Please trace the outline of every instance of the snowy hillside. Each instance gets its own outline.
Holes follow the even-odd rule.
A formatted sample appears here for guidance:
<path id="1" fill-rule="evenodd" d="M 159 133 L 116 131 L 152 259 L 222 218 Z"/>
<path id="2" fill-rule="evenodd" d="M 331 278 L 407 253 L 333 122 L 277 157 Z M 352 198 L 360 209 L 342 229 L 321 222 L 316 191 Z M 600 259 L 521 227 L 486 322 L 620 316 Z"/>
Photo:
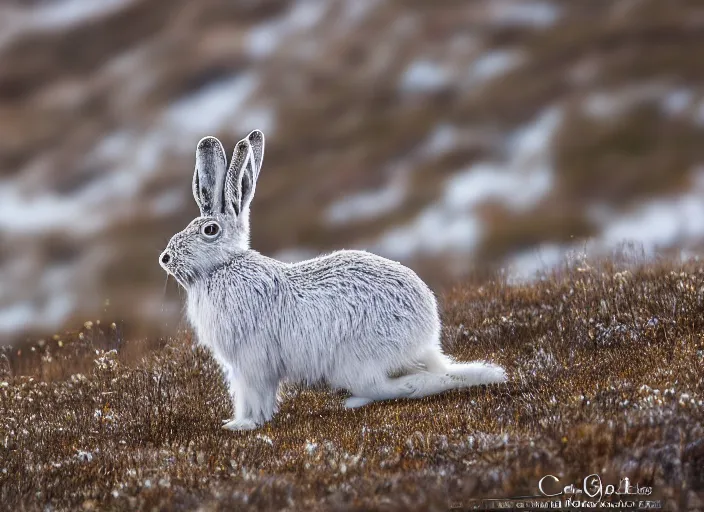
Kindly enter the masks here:
<path id="1" fill-rule="evenodd" d="M 261 128 L 267 133 L 267 155 L 253 207 L 253 246 L 264 253 L 292 261 L 337 248 L 363 247 L 409 264 L 434 285 L 486 265 L 507 265 L 522 277 L 574 250 L 611 250 L 632 237 L 648 251 L 661 247 L 699 247 L 704 234 L 704 71 L 697 58 L 704 47 L 704 7 L 694 2 L 572 0 L 567 2 L 490 0 L 420 2 L 396 0 L 199 1 L 171 0 L 53 0 L 24 2 L 3 0 L 0 9 L 0 342 L 28 333 L 41 335 L 103 315 L 122 320 L 135 333 L 161 331 L 179 325 L 182 300 L 172 282 L 164 292 L 164 275 L 155 260 L 168 239 L 197 213 L 190 191 L 195 144 L 203 135 L 218 135 L 229 148 L 250 129 Z"/>

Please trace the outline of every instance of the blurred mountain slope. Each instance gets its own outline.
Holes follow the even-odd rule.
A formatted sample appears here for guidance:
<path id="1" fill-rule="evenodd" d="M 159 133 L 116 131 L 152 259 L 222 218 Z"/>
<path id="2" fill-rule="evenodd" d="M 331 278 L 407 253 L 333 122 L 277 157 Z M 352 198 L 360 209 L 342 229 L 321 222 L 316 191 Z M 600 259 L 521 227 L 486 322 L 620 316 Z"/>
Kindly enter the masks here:
<path id="1" fill-rule="evenodd" d="M 137 329 L 160 330 L 179 321 L 181 300 L 173 287 L 164 292 L 164 276 L 155 259 L 170 236 L 198 213 L 189 192 L 195 143 L 204 135 L 218 135 L 229 149 L 253 127 L 267 132 L 267 153 L 253 209 L 253 248 L 290 261 L 341 247 L 363 247 L 408 263 L 435 285 L 482 265 L 507 264 L 526 274 L 537 265 L 554 261 L 589 237 L 595 247 L 609 248 L 627 238 L 639 239 L 645 247 L 697 245 L 704 234 L 703 136 L 704 132 L 703 74 L 698 58 L 704 46 L 704 6 L 695 1 L 441 1 L 345 0 L 253 1 L 111 0 L 97 4 L 86 0 L 0 2 L 0 338 L 9 340 L 25 332 L 39 334 L 101 314 L 109 300 L 111 314 Z"/>

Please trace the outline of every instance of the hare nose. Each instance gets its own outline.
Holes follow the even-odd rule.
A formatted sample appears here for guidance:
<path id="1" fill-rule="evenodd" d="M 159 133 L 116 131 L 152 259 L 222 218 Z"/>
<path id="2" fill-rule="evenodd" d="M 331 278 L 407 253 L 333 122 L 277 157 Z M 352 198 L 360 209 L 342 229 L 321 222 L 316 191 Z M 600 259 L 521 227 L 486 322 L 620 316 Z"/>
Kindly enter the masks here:
<path id="1" fill-rule="evenodd" d="M 171 257 L 168 252 L 164 252 L 161 258 L 161 262 L 164 264 L 168 264 L 171 259 Z"/>

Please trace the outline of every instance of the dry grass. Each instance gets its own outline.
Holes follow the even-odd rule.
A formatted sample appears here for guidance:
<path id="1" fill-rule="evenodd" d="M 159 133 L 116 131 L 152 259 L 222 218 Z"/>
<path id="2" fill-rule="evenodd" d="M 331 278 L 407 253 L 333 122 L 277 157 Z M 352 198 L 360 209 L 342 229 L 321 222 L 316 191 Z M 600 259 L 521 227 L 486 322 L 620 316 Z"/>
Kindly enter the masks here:
<path id="1" fill-rule="evenodd" d="M 189 336 L 158 342 L 124 342 L 118 328 L 93 325 L 38 345 L 7 350 L 0 369 L 0 500 L 7 509 L 38 510 L 112 509 L 117 510 L 231 510 L 235 508 L 307 510 L 446 510 L 449 504 L 481 497 L 502 497 L 537 492 L 537 480 L 548 472 L 574 484 L 593 471 L 614 482 L 625 476 L 653 488 L 667 510 L 698 508 L 704 500 L 704 270 L 699 265 L 659 263 L 624 270 L 611 262 L 593 266 L 584 262 L 528 285 L 510 286 L 501 279 L 458 287 L 444 296 L 445 345 L 459 359 L 487 358 L 507 366 L 509 384 L 470 389 L 421 400 L 380 403 L 350 412 L 341 408 L 343 394 L 319 390 L 287 389 L 280 413 L 273 422 L 252 433 L 233 433 L 220 429 L 220 421 L 231 413 L 220 373 L 208 353 L 192 344 Z"/>

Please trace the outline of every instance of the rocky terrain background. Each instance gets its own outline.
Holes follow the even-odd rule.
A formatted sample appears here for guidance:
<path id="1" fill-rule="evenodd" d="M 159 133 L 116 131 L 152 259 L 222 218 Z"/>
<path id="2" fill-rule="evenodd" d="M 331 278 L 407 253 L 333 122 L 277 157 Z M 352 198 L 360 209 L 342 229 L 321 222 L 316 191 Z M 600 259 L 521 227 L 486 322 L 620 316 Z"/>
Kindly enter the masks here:
<path id="1" fill-rule="evenodd" d="M 203 135 L 217 135 L 230 148 L 253 127 L 267 132 L 267 155 L 253 207 L 253 248 L 290 262 L 336 248 L 362 247 L 409 264 L 438 289 L 459 276 L 501 266 L 518 276 L 530 276 L 535 269 L 559 263 L 569 251 L 610 251 L 629 238 L 646 252 L 669 247 L 697 249 L 704 234 L 704 69 L 699 61 L 704 47 L 704 5 L 696 1 L 626 0 L 517 1 L 501 0 L 198 0 L 1 0 L 0 5 L 0 342 L 50 334 L 103 316 L 137 335 L 172 330 L 180 323 L 182 298 L 156 262 L 168 238 L 198 213 L 190 193 L 195 144 Z"/>

